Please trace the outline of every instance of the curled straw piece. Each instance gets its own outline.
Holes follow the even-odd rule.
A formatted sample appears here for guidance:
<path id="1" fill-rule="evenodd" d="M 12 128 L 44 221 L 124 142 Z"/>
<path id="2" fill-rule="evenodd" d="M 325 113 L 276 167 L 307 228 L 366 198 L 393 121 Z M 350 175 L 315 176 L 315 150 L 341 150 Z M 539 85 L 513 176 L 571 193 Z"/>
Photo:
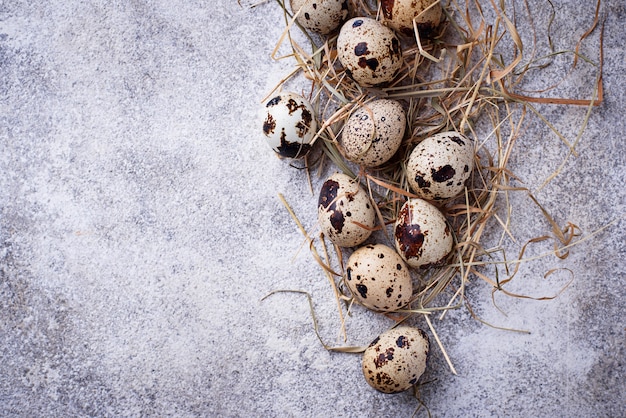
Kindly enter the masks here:
<path id="1" fill-rule="evenodd" d="M 321 344 L 326 350 L 330 351 L 346 353 L 362 353 L 368 346 L 342 346 L 336 347 L 325 344 L 319 332 L 318 322 L 316 316 L 312 298 L 309 292 L 298 290 L 294 290 L 286 289 L 284 290 L 276 290 L 271 292 L 262 298 L 261 301 L 262 301 L 276 294 L 283 293 L 304 294 L 307 298 L 307 299 L 313 324 L 314 331 L 317 337 Z"/>

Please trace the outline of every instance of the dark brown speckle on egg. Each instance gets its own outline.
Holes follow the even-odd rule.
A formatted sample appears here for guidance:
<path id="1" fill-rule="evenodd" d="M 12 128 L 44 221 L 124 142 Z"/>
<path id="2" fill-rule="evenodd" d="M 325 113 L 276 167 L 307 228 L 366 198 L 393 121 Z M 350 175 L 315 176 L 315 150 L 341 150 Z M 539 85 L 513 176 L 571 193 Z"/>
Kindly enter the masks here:
<path id="1" fill-rule="evenodd" d="M 434 181 L 439 183 L 443 183 L 453 178 L 456 173 L 455 169 L 450 165 L 445 165 L 437 170 L 435 169 L 431 169 L 431 175 Z"/>
<path id="2" fill-rule="evenodd" d="M 411 222 L 410 209 L 406 205 L 401 211 L 399 217 L 399 221 L 396 226 L 394 234 L 397 241 L 400 245 L 400 250 L 407 258 L 420 257 L 422 252 L 422 247 L 425 237 L 425 233 L 421 231 L 420 225 Z"/>
<path id="3" fill-rule="evenodd" d="M 290 142 L 286 141 L 285 136 L 281 134 L 281 145 L 276 149 L 281 156 L 289 158 L 298 158 L 299 156 L 307 154 L 311 148 L 311 144 L 304 144 L 296 142 Z"/>
<path id="4" fill-rule="evenodd" d="M 266 107 L 271 107 L 277 105 L 281 100 L 281 96 L 277 96 L 273 98 L 267 103 Z"/>
<path id="5" fill-rule="evenodd" d="M 403 335 L 399 337 L 398 338 L 396 341 L 396 345 L 400 348 L 405 348 L 409 347 L 409 342 L 406 336 Z"/>
<path id="6" fill-rule="evenodd" d="M 424 179 L 424 175 L 422 173 L 418 173 L 417 175 L 416 173 L 415 180 L 416 182 L 420 188 L 429 188 L 431 184 L 430 182 Z"/>
<path id="7" fill-rule="evenodd" d="M 379 64 L 379 61 L 375 58 L 366 59 L 365 57 L 361 57 L 358 62 L 358 65 L 362 68 L 368 68 L 372 71 L 375 72 Z M 373 76 L 377 76 L 374 73 Z"/>
<path id="8" fill-rule="evenodd" d="M 465 144 L 465 142 L 458 136 L 452 136 L 451 135 L 450 140 L 459 145 L 464 146 Z"/>
<path id="9" fill-rule="evenodd" d="M 334 210 L 336 203 L 337 195 L 339 188 L 339 184 L 337 181 L 328 179 L 323 185 L 321 189 L 318 201 L 318 206 L 321 206 L 326 209 Z"/>
<path id="10" fill-rule="evenodd" d="M 355 46 L 354 51 L 355 55 L 360 56 L 369 54 L 370 51 L 368 50 L 367 46 L 367 42 L 360 42 Z"/>
<path id="11" fill-rule="evenodd" d="M 380 353 L 374 360 L 375 367 L 378 369 L 385 365 L 390 361 L 394 359 L 394 347 L 390 347 L 385 350 L 385 351 Z"/>
<path id="12" fill-rule="evenodd" d="M 273 133 L 276 127 L 276 122 L 274 118 L 271 114 L 268 113 L 263 125 L 263 130 L 266 135 L 269 135 Z"/>
<path id="13" fill-rule="evenodd" d="M 367 286 L 366 286 L 362 284 L 357 284 L 356 286 L 357 290 L 362 298 L 365 299 L 367 299 L 367 290 L 368 292 Z"/>

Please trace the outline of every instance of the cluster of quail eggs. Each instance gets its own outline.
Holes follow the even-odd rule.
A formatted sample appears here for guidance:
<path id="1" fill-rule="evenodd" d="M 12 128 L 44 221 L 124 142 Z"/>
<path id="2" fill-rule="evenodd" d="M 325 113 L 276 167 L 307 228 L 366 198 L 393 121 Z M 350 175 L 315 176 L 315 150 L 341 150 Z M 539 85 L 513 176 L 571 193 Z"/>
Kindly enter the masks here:
<path id="1" fill-rule="evenodd" d="M 464 191 L 473 169 L 475 142 L 460 133 L 452 131 L 435 134 L 421 141 L 409 152 L 406 161 L 398 161 L 404 153 L 399 152 L 405 143 L 408 122 L 405 107 L 400 101 L 376 97 L 372 92 L 369 99 L 354 105 L 345 121 L 337 142 L 338 148 L 346 160 L 362 169 L 376 169 L 387 164 L 401 164 L 405 171 L 412 197 L 405 201 L 391 226 L 392 245 L 373 242 L 372 232 L 388 227 L 379 223 L 377 204 L 357 178 L 338 172 L 329 176 L 320 187 L 318 201 L 318 223 L 324 236 L 334 244 L 350 254 L 346 264 L 343 282 L 357 303 L 370 310 L 387 313 L 410 308 L 414 288 L 411 270 L 445 263 L 454 247 L 453 233 L 440 207 L 443 201 L 460 196 Z M 381 1 L 382 21 L 363 16 L 350 17 L 350 9 L 348 0 L 291 0 L 290 5 L 296 20 L 305 29 L 320 35 L 336 35 L 337 57 L 346 75 L 364 89 L 386 85 L 398 77 L 404 65 L 401 38 L 418 32 L 420 36 L 426 36 L 439 25 L 443 17 L 441 5 L 437 0 L 410 0 Z M 385 393 L 401 392 L 415 385 L 425 369 L 429 345 L 428 337 L 421 329 L 400 325 L 380 335 L 366 349 L 362 358 L 362 368 L 365 379 L 373 388 Z M 289 92 L 280 92 L 266 102 L 263 129 L 268 144 L 282 158 L 302 158 L 310 152 L 317 136 L 318 124 L 313 106 L 304 96 Z"/>

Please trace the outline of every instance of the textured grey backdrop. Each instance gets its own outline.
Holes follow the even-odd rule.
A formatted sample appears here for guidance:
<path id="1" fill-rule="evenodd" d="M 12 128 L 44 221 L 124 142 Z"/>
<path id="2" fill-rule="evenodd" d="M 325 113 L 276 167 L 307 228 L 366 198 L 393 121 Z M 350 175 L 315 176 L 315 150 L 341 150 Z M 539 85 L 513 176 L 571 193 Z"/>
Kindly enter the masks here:
<path id="1" fill-rule="evenodd" d="M 293 61 L 273 62 L 269 56 L 283 28 L 282 12 L 274 1 L 252 10 L 239 7 L 235 1 L 20 1 L 0 2 L 0 416 L 411 416 L 420 404 L 409 393 L 387 396 L 371 390 L 361 376 L 359 356 L 325 351 L 314 336 L 306 297 L 283 293 L 261 301 L 263 296 L 275 289 L 302 289 L 312 294 L 323 338 L 336 345 L 339 323 L 331 289 L 276 195 L 283 192 L 307 228 L 314 231 L 316 196 L 306 188 L 306 175 L 274 157 L 262 140 L 259 117 L 262 96 L 292 68 Z M 420 395 L 435 416 L 509 416 L 626 417 L 624 346 L 626 223 L 622 220 L 575 249 L 564 262 L 552 257 L 523 265 L 513 289 L 536 295 L 553 294 L 574 275 L 574 281 L 557 300 L 541 302 L 495 297 L 504 314 L 492 305 L 490 286 L 475 279 L 466 291 L 477 313 L 494 324 L 531 330 L 531 335 L 504 332 L 479 324 L 463 308 L 434 323 L 459 373 L 451 374 L 440 351 L 434 347 Z M 605 26 L 604 104 L 594 111 L 577 147 L 580 156 L 570 158 L 559 176 L 536 195 L 561 224 L 571 220 L 587 235 L 625 214 L 626 153 L 624 148 L 626 67 L 623 50 L 624 2 L 609 0 L 601 5 Z M 530 190 L 536 190 L 564 159 L 566 148 L 538 119 L 529 117 L 512 159 L 512 169 Z M 571 50 L 593 19 L 594 4 L 557 0 L 552 39 L 557 50 Z M 544 233 L 549 227 L 523 195 L 513 197 L 515 213 L 511 230 L 518 241 L 505 240 L 505 247 L 514 254 L 527 239 Z M 349 345 L 365 345 L 392 321 L 357 308 L 348 323 Z M 587 110 L 582 107 L 537 106 L 555 125 L 573 139 Z M 582 65 L 557 91 L 565 97 L 590 97 L 594 67 Z M 527 87 L 548 87 L 572 64 L 570 54 L 554 57 L 554 65 L 536 73 Z M 539 28 L 546 26 L 549 15 L 544 2 L 530 1 Z M 582 46 L 581 52 L 598 61 L 598 30 Z M 551 250 L 549 242 L 531 249 L 532 255 Z M 538 32 L 539 47 L 546 51 L 546 34 Z M 551 268 L 564 269 L 544 280 L 543 274 Z"/>

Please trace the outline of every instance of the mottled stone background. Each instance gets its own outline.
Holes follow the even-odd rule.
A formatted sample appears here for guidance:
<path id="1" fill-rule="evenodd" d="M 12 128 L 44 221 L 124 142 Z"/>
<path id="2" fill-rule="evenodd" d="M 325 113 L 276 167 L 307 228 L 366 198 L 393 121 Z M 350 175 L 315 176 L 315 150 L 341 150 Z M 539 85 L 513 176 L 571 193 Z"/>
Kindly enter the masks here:
<path id="1" fill-rule="evenodd" d="M 338 345 L 339 320 L 330 286 L 303 243 L 302 236 L 277 197 L 282 192 L 309 231 L 315 229 L 316 196 L 307 187 L 306 174 L 277 159 L 264 143 L 259 118 L 262 97 L 294 66 L 292 60 L 274 61 L 269 58 L 285 23 L 276 1 L 253 9 L 239 7 L 235 0 L 0 1 L 0 416 L 299 416 L 410 417 L 420 404 L 410 393 L 389 396 L 372 391 L 361 376 L 359 355 L 326 352 L 314 334 L 306 297 L 295 294 L 278 294 L 261 301 L 273 289 L 298 289 L 311 293 L 323 339 Z M 538 118 L 529 114 L 510 166 L 560 224 L 576 223 L 585 236 L 617 219 L 616 223 L 573 249 L 565 261 L 550 257 L 523 264 L 510 289 L 536 296 L 553 295 L 573 277 L 567 290 L 553 301 L 516 300 L 497 293 L 495 308 L 489 285 L 474 278 L 466 292 L 476 314 L 494 325 L 531 330 L 530 334 L 509 333 L 479 323 L 463 308 L 433 322 L 459 374 L 452 374 L 435 346 L 419 394 L 434 416 L 625 417 L 625 324 L 626 224 L 623 218 L 626 205 L 625 96 L 624 1 L 602 1 L 601 14 L 604 24 L 604 103 L 593 111 L 577 146 L 579 156 L 569 158 L 558 177 L 538 192 L 540 185 L 563 162 L 567 148 Z M 556 0 L 552 36 L 556 51 L 571 50 L 593 21 L 594 3 Z M 549 231 L 549 225 L 523 193 L 514 194 L 511 231 L 517 241 L 505 238 L 502 246 L 515 255 L 526 240 Z M 349 345 L 365 345 L 392 322 L 356 306 L 348 322 Z M 573 142 L 587 111 L 586 107 L 537 105 L 537 109 Z M 578 67 L 554 93 L 563 97 L 590 98 L 596 69 L 581 59 Z M 524 88 L 546 88 L 571 68 L 572 53 L 551 57 L 552 66 L 534 72 Z M 551 16 L 546 2 L 529 1 L 537 25 L 537 57 L 548 52 L 545 29 Z M 600 31 L 596 30 L 581 46 L 580 53 L 598 62 Z M 528 256 L 550 251 L 550 241 L 529 248 Z M 524 40 L 533 41 L 530 26 L 522 25 Z M 490 240 L 498 242 L 500 231 L 492 227 Z M 426 327 L 423 319 L 415 318 L 414 325 Z M 560 270 L 544 279 L 548 269 Z M 526 6 L 517 1 L 520 16 Z M 315 191 L 321 179 L 312 178 Z"/>

